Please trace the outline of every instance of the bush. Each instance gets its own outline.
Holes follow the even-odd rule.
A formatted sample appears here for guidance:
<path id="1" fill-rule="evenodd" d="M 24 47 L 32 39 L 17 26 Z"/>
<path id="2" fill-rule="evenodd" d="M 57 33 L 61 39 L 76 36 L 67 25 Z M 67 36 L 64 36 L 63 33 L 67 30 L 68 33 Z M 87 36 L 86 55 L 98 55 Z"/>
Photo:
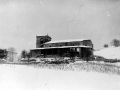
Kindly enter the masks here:
<path id="1" fill-rule="evenodd" d="M 111 45 L 116 47 L 120 46 L 120 40 L 114 39 L 113 39 L 111 43 Z"/>
<path id="2" fill-rule="evenodd" d="M 104 44 L 103 48 L 104 47 L 105 48 L 109 47 L 108 44 Z"/>

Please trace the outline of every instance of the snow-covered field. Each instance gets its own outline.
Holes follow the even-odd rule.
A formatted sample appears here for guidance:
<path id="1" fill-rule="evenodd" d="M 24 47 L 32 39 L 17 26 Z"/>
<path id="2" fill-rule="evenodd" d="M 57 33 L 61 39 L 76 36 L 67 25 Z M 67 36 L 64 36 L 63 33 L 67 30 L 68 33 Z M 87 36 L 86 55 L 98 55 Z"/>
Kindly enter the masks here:
<path id="1" fill-rule="evenodd" d="M 112 75 L 102 73 L 94 72 L 87 72 L 83 70 L 79 71 L 68 71 L 58 70 L 33 67 L 33 66 L 18 65 L 2 64 L 0 66 L 0 90 L 120 90 L 120 76 L 118 75 L 110 74 Z"/>
<path id="2" fill-rule="evenodd" d="M 95 51 L 94 54 L 95 55 L 101 56 L 107 59 L 120 59 L 120 47 L 107 47 L 109 48 L 105 48 L 98 51 Z"/>

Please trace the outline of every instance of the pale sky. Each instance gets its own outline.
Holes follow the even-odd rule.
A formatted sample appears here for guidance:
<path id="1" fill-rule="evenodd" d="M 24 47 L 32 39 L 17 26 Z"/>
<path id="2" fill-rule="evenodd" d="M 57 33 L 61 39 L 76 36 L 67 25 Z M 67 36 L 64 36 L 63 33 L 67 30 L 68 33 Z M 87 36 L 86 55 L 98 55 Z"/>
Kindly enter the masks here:
<path id="1" fill-rule="evenodd" d="M 91 39 L 94 45 L 94 49 L 98 49 L 102 48 L 104 44 L 108 43 L 109 44 L 111 40 L 115 38 L 120 40 L 120 0 L 0 0 L 0 48 L 16 47 L 15 48 L 19 54 L 21 50 L 25 49 L 27 50 L 31 48 L 35 48 L 36 46 L 36 35 L 45 35 L 47 34 L 51 36 L 53 41 L 54 40 L 73 39 Z"/>

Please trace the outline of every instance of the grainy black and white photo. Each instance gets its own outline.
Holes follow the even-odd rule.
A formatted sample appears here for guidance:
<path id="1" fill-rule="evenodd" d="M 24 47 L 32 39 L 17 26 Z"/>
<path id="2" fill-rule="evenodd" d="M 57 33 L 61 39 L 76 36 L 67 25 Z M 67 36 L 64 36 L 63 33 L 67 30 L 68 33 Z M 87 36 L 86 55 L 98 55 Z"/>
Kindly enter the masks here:
<path id="1" fill-rule="evenodd" d="M 120 0 L 0 0 L 0 90 L 120 90 Z"/>

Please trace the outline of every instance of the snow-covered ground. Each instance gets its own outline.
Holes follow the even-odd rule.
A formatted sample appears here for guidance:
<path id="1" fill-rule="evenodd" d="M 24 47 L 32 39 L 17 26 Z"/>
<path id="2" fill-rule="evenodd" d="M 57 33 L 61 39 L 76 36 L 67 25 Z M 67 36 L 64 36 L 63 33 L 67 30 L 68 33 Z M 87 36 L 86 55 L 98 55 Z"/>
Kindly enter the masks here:
<path id="1" fill-rule="evenodd" d="M 112 75 L 95 72 L 77 71 L 66 71 L 50 69 L 44 69 L 31 66 L 19 65 L 13 65 L 5 64 L 1 64 L 0 67 L 0 90 L 120 90 L 120 76 L 118 75 Z"/>
<path id="2" fill-rule="evenodd" d="M 96 51 L 95 50 L 94 55 L 102 56 L 107 59 L 120 59 L 120 47 L 110 47 L 102 49 L 98 51 Z"/>

